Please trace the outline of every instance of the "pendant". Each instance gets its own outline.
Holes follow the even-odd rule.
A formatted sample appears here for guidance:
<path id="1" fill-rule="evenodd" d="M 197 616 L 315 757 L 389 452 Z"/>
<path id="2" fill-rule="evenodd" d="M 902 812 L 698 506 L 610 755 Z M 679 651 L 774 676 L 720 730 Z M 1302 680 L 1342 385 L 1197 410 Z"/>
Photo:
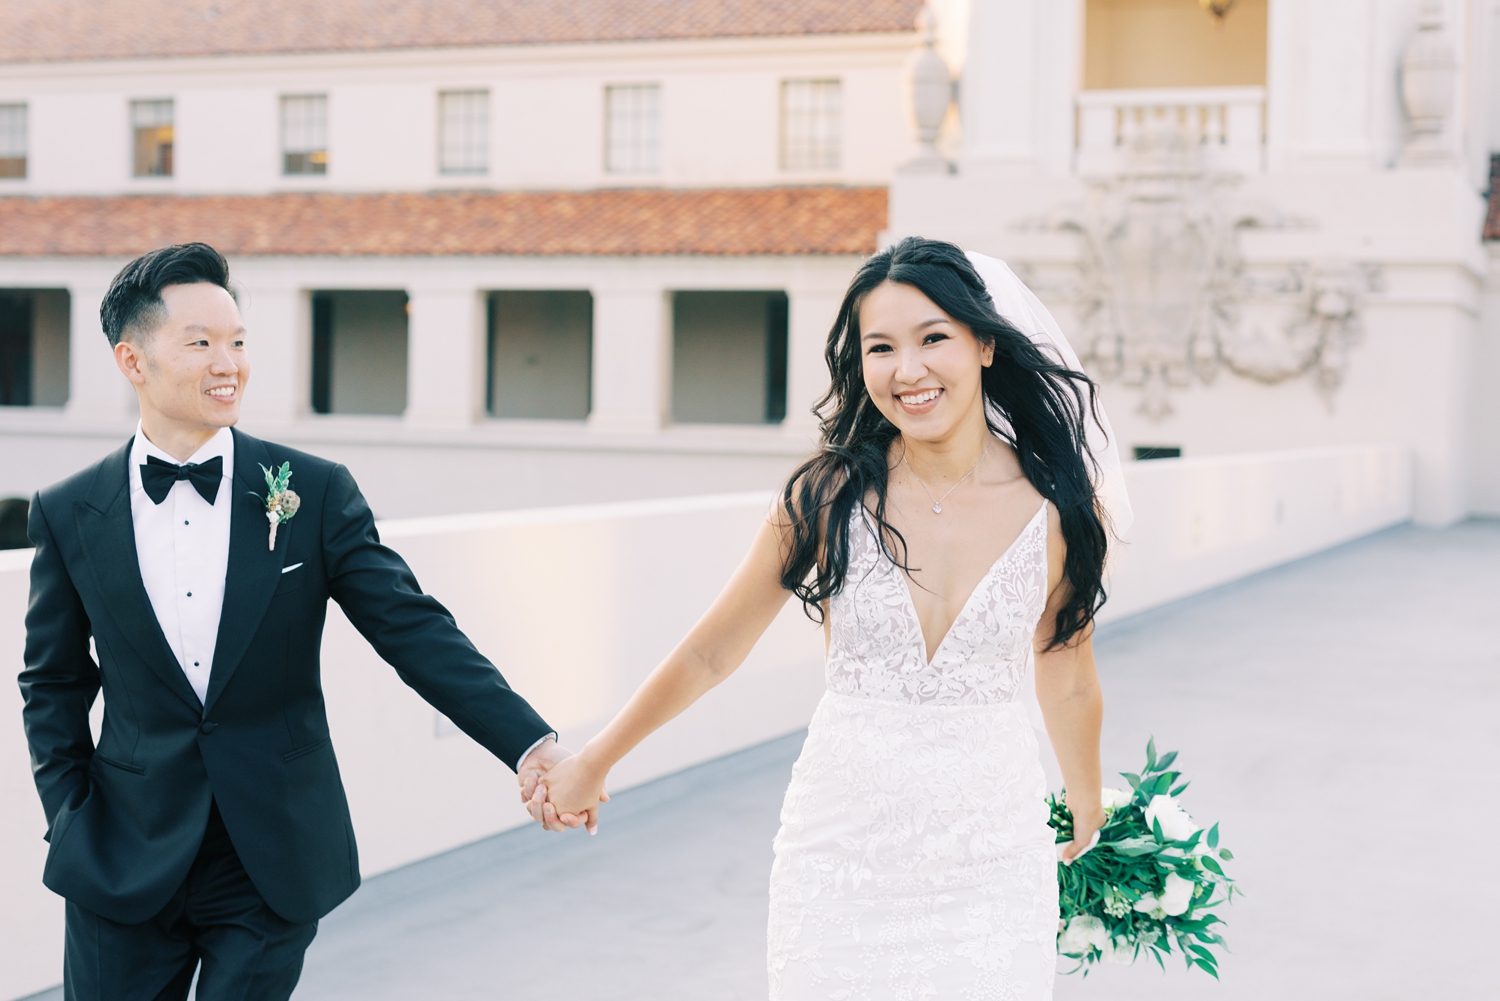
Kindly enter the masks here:
<path id="1" fill-rule="evenodd" d="M 934 504 L 933 509 L 934 513 L 941 514 L 942 508 L 940 504 Z"/>

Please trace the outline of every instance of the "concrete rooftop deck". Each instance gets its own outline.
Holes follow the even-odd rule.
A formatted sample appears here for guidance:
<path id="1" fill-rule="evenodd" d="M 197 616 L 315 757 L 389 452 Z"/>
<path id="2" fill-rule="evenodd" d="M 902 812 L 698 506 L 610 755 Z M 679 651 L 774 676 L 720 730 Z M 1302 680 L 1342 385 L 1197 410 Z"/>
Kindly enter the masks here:
<path id="1" fill-rule="evenodd" d="M 1176 964 L 1105 968 L 1087 978 L 1059 977 L 1058 999 L 1357 999 L 1361 1001 L 1492 998 L 1496 990 L 1486 957 L 1500 929 L 1493 833 L 1500 824 L 1500 524 L 1475 521 L 1445 531 L 1399 528 L 1107 627 L 1096 643 L 1106 690 L 1105 765 L 1110 772 L 1138 768 L 1147 736 L 1181 753 L 1180 764 L 1194 783 L 1185 800 L 1200 821 L 1219 820 L 1245 897 L 1226 910 L 1230 947 L 1220 984 Z M 325 920 L 295 1001 L 538 998 L 554 993 L 613 1001 L 747 1001 L 764 998 L 765 892 L 780 799 L 801 741 L 800 733 L 622 794 L 605 809 L 599 837 L 549 836 L 535 828 L 510 832 L 377 878 Z"/>

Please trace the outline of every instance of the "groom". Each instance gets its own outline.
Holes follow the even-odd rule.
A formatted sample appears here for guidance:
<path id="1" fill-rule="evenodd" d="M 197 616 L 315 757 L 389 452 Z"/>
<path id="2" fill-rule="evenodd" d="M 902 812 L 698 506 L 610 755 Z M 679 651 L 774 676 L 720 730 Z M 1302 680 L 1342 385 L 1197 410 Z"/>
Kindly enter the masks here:
<path id="1" fill-rule="evenodd" d="M 100 313 L 119 368 L 137 389 L 141 418 L 135 437 L 100 462 L 36 495 L 27 531 L 34 545 L 24 670 L 19 677 L 34 774 L 48 823 L 44 883 L 66 899 L 65 996 L 72 1001 L 183 999 L 200 960 L 199 999 L 287 999 L 320 919 L 354 891 L 360 880 L 355 841 L 320 690 L 319 649 L 330 597 L 408 685 L 507 765 L 533 777 L 566 755 L 549 727 L 462 634 L 444 606 L 422 592 L 405 562 L 379 541 L 371 513 L 347 468 L 234 430 L 249 371 L 246 340 L 223 256 L 201 242 L 156 250 L 130 263 L 114 278 Z M 291 494 L 270 497 L 263 467 L 289 470 Z M 89 710 L 102 686 L 106 709 L 97 750 L 91 737 Z M 284 513 L 273 529 L 268 502 Z"/>

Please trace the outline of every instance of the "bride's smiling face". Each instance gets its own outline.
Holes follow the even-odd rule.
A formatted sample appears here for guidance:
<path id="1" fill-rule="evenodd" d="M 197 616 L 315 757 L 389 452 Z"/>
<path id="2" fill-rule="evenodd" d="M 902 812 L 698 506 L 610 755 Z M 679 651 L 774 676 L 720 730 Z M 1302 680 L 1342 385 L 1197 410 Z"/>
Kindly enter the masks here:
<path id="1" fill-rule="evenodd" d="M 868 292 L 859 308 L 863 376 L 866 388 L 877 409 L 907 437 L 921 441 L 942 441 L 964 423 L 983 419 L 982 370 L 993 362 L 994 347 L 979 340 L 968 327 L 951 318 L 921 291 L 910 285 L 887 282 Z"/>

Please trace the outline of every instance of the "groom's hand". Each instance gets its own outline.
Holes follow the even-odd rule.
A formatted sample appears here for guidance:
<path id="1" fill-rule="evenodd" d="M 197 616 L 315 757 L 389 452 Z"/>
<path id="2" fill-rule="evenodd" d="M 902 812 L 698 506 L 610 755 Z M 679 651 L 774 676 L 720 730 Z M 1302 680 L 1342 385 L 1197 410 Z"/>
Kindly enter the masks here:
<path id="1" fill-rule="evenodd" d="M 540 782 L 541 777 L 559 762 L 571 756 L 571 752 L 562 746 L 554 739 L 548 738 L 529 753 L 519 766 L 517 776 L 522 803 L 533 818 L 550 831 L 564 831 L 569 827 L 557 818 L 555 811 L 544 811 L 545 789 Z"/>

